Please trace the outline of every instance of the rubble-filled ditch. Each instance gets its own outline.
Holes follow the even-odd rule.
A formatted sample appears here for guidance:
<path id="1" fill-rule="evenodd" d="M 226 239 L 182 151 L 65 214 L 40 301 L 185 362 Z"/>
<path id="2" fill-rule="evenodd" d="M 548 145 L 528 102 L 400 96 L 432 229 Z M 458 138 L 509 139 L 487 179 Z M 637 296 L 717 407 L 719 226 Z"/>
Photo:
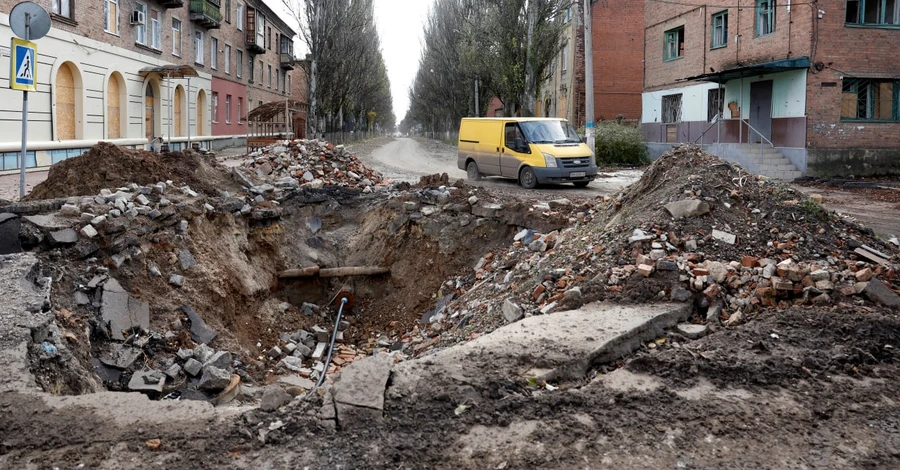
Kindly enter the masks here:
<path id="1" fill-rule="evenodd" d="M 562 227 L 570 218 L 562 212 L 545 213 L 523 205 L 499 210 L 488 195 L 436 175 L 415 186 L 405 183 L 389 184 L 341 148 L 312 140 L 271 147 L 248 155 L 245 164 L 229 173 L 191 153 L 187 160 L 102 144 L 55 171 L 33 193 L 57 198 L 29 201 L 3 208 L 20 227 L 17 243 L 38 255 L 43 273 L 53 279 L 52 299 L 55 321 L 35 333 L 30 350 L 34 375 L 43 389 L 56 394 L 79 394 L 104 390 L 141 391 L 155 398 L 209 399 L 218 404 L 238 398 L 255 399 L 260 386 L 279 380 L 300 394 L 327 369 L 324 362 L 337 308 L 336 293 L 350 289 L 355 301 L 340 324 L 329 374 L 375 350 L 403 350 L 410 345 L 402 339 L 431 308 L 444 280 L 467 271 L 486 250 L 506 245 L 521 225 L 533 226 L 547 232 Z M 344 277 L 341 268 L 383 268 L 387 273 Z M 170 172 L 177 178 L 160 181 L 137 177 L 147 171 L 153 176 Z M 96 177 L 98 165 L 115 161 L 115 170 Z M 89 193 L 99 182 L 118 183 Z M 197 180 L 207 173 L 217 173 L 216 178 Z"/>

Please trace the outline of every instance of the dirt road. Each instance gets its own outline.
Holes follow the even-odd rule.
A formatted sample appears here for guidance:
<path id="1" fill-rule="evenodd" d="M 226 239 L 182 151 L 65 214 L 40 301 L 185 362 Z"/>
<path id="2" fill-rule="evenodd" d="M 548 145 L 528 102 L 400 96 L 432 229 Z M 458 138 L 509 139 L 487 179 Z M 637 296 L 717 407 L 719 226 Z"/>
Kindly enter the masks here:
<path id="1" fill-rule="evenodd" d="M 398 138 L 382 138 L 347 146 L 351 151 L 367 164 L 377 169 L 387 178 L 416 182 L 422 176 L 443 173 L 447 173 L 451 180 L 466 179 L 466 173 L 457 167 L 457 147 L 428 139 Z M 536 198 L 596 197 L 613 193 L 632 183 L 640 177 L 642 170 L 623 169 L 612 171 L 602 171 L 594 181 L 586 188 L 576 188 L 570 185 L 543 185 L 534 190 L 527 191 L 522 189 L 515 180 L 499 178 L 485 178 L 478 182 L 467 181 L 467 184 L 488 188 L 495 191 L 506 192 L 510 191 L 520 194 L 529 194 Z"/>

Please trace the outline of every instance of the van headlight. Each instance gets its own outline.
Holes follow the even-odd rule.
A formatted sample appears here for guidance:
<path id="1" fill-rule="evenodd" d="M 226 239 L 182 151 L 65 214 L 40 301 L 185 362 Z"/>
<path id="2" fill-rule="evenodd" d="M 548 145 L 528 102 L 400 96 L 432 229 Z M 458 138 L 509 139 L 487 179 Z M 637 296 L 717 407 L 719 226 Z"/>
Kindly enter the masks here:
<path id="1" fill-rule="evenodd" d="M 545 166 L 549 168 L 555 168 L 557 167 L 557 163 L 556 158 L 552 155 L 545 152 L 542 152 L 543 155 L 545 159 Z"/>

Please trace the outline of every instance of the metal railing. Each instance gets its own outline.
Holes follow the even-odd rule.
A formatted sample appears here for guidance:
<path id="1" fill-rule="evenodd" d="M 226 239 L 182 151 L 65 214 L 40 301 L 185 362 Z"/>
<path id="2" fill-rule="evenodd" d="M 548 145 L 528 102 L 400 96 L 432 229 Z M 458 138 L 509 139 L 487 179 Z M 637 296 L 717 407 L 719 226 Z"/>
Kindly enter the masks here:
<path id="1" fill-rule="evenodd" d="M 190 13 L 197 13 L 202 14 L 208 18 L 218 23 L 221 22 L 223 17 L 218 6 L 205 0 L 191 0 L 189 9 Z"/>

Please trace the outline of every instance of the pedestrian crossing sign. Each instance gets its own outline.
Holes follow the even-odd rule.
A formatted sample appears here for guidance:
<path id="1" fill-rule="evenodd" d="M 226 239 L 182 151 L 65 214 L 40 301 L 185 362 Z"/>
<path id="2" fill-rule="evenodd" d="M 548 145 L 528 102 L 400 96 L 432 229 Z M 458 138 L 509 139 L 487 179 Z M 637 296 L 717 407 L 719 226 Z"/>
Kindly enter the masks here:
<path id="1" fill-rule="evenodd" d="M 12 42 L 10 52 L 10 88 L 17 90 L 30 91 L 37 91 L 37 79 L 36 75 L 37 55 L 37 45 L 36 43 L 16 38 L 12 38 Z"/>

